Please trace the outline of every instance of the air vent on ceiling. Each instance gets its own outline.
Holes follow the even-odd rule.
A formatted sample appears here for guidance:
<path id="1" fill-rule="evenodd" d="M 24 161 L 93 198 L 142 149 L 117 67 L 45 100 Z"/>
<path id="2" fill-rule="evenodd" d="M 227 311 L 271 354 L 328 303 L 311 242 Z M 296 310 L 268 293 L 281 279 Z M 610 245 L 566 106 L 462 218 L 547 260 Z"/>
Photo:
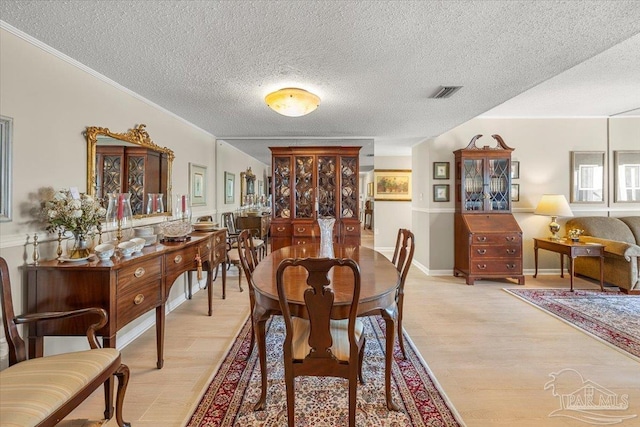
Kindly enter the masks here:
<path id="1" fill-rule="evenodd" d="M 450 97 L 460 89 L 463 87 L 461 86 L 442 86 L 429 98 L 436 99 L 448 98 Z"/>

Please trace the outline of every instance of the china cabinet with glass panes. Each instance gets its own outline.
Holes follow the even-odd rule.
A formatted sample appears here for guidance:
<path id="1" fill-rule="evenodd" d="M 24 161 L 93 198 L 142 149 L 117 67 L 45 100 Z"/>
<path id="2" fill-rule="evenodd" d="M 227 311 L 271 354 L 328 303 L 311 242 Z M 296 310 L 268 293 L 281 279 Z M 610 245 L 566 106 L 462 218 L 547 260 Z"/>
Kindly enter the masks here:
<path id="1" fill-rule="evenodd" d="M 507 146 L 500 135 L 492 135 L 497 145 L 477 147 L 476 143 L 483 135 L 475 135 L 466 148 L 454 151 L 455 161 L 455 204 L 454 237 L 455 241 L 454 276 L 465 276 L 467 284 L 472 285 L 477 279 L 506 278 L 516 278 L 519 284 L 524 284 L 524 277 L 522 267 L 522 232 L 511 212 L 511 156 L 513 149 Z"/>
<path id="2" fill-rule="evenodd" d="M 333 231 L 334 241 L 349 244 L 360 245 L 359 198 L 359 152 L 362 147 L 333 147 L 270 147 L 272 154 L 272 172 L 271 189 L 273 199 L 271 229 L 271 245 L 273 250 L 292 245 L 313 243 L 319 240 L 320 233 L 317 218 L 336 218 Z"/>

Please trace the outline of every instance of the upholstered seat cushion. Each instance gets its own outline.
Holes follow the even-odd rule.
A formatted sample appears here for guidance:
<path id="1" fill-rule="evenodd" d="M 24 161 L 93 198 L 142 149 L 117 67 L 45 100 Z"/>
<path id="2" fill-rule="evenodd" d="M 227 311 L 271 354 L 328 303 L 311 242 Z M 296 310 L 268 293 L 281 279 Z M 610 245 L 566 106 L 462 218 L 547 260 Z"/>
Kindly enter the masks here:
<path id="1" fill-rule="evenodd" d="M 348 337 L 348 319 L 342 320 L 330 320 L 330 330 L 333 342 L 331 347 L 331 351 L 337 359 L 344 361 L 348 361 L 350 347 Z M 293 358 L 299 360 L 304 359 L 311 349 L 308 342 L 310 330 L 310 322 L 306 319 L 292 317 L 293 337 L 292 341 L 293 353 Z M 355 336 L 356 342 L 359 341 L 363 332 L 364 326 L 361 320 L 357 318 L 355 326 Z"/>
<path id="2" fill-rule="evenodd" d="M 3 427 L 24 426 L 33 426 L 37 424 L 67 402 L 90 382 L 102 373 L 119 358 L 120 352 L 112 347 L 94 350 L 77 352 L 32 359 L 16 364 L 0 372 L 0 423 Z"/>
<path id="3" fill-rule="evenodd" d="M 255 238 L 252 238 L 252 241 L 254 248 L 258 248 L 264 245 L 264 240 L 259 239 Z M 238 244 L 237 241 L 231 244 L 232 248 L 237 248 Z"/>

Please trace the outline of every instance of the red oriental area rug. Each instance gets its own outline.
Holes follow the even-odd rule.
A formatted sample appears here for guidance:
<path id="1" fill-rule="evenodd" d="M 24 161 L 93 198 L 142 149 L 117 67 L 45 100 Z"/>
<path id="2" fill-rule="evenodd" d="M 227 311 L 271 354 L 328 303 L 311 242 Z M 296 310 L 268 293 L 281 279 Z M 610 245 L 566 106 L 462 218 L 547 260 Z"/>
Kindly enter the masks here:
<path id="1" fill-rule="evenodd" d="M 398 426 L 460 426 L 458 415 L 441 392 L 431 373 L 411 345 L 406 346 L 407 360 L 403 359 L 396 341 L 392 371 L 392 390 L 394 402 L 401 407 L 401 412 L 387 411 L 384 392 L 384 321 L 380 316 L 365 318 L 366 347 L 363 371 L 366 384 L 358 384 L 356 425 L 360 427 Z M 260 370 L 256 348 L 246 361 L 250 337 L 249 321 L 246 323 L 200 401 L 187 426 L 287 426 L 286 399 L 282 358 L 282 345 L 284 338 L 284 324 L 281 316 L 276 316 L 267 326 L 267 338 L 268 388 L 266 411 L 252 411 L 260 395 Z M 313 427 L 344 426 L 348 425 L 347 380 L 325 377 L 298 377 L 296 381 L 296 425 Z M 411 342 L 405 333 L 406 343 Z"/>
<path id="2" fill-rule="evenodd" d="M 609 344 L 636 359 L 640 357 L 640 296 L 628 295 L 620 292 L 577 290 L 573 291 L 553 289 L 504 289 L 508 292 L 557 317 L 585 332 Z"/>

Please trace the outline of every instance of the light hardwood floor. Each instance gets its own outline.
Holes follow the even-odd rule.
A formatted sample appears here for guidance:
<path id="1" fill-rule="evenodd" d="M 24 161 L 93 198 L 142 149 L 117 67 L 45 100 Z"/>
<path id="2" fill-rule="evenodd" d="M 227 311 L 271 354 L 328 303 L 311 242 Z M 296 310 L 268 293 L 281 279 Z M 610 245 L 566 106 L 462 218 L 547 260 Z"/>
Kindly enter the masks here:
<path id="1" fill-rule="evenodd" d="M 543 388 L 551 373 L 567 368 L 575 369 L 584 377 L 620 395 L 628 394 L 629 412 L 638 416 L 619 425 L 628 427 L 640 425 L 640 362 L 631 358 L 536 308 L 504 292 L 502 288 L 519 286 L 509 281 L 479 281 L 473 286 L 467 286 L 462 279 L 451 276 L 430 278 L 415 267 L 410 272 L 406 285 L 404 327 L 465 424 L 470 427 L 511 426 L 586 426 L 584 422 L 562 417 L 549 417 L 550 413 L 560 407 L 559 399 Z M 124 407 L 125 419 L 134 426 L 177 427 L 187 422 L 193 408 L 248 314 L 248 292 L 238 292 L 236 270 L 231 268 L 226 300 L 221 299 L 219 279 L 214 283 L 214 315 L 206 316 L 206 292 L 199 292 L 168 315 L 166 323 L 164 369 L 155 369 L 155 332 L 152 328 L 122 350 L 123 360 L 131 368 L 131 377 Z M 61 426 L 82 425 L 84 419 L 99 419 L 102 412 L 103 393 L 99 390 L 64 421 Z M 566 275 L 564 279 L 554 276 L 526 277 L 526 287 L 568 288 L 569 280 Z M 597 285 L 577 278 L 576 288 L 598 289 Z M 362 243 L 372 245 L 371 235 L 367 233 Z M 106 424 L 115 427 L 115 419 Z"/>

